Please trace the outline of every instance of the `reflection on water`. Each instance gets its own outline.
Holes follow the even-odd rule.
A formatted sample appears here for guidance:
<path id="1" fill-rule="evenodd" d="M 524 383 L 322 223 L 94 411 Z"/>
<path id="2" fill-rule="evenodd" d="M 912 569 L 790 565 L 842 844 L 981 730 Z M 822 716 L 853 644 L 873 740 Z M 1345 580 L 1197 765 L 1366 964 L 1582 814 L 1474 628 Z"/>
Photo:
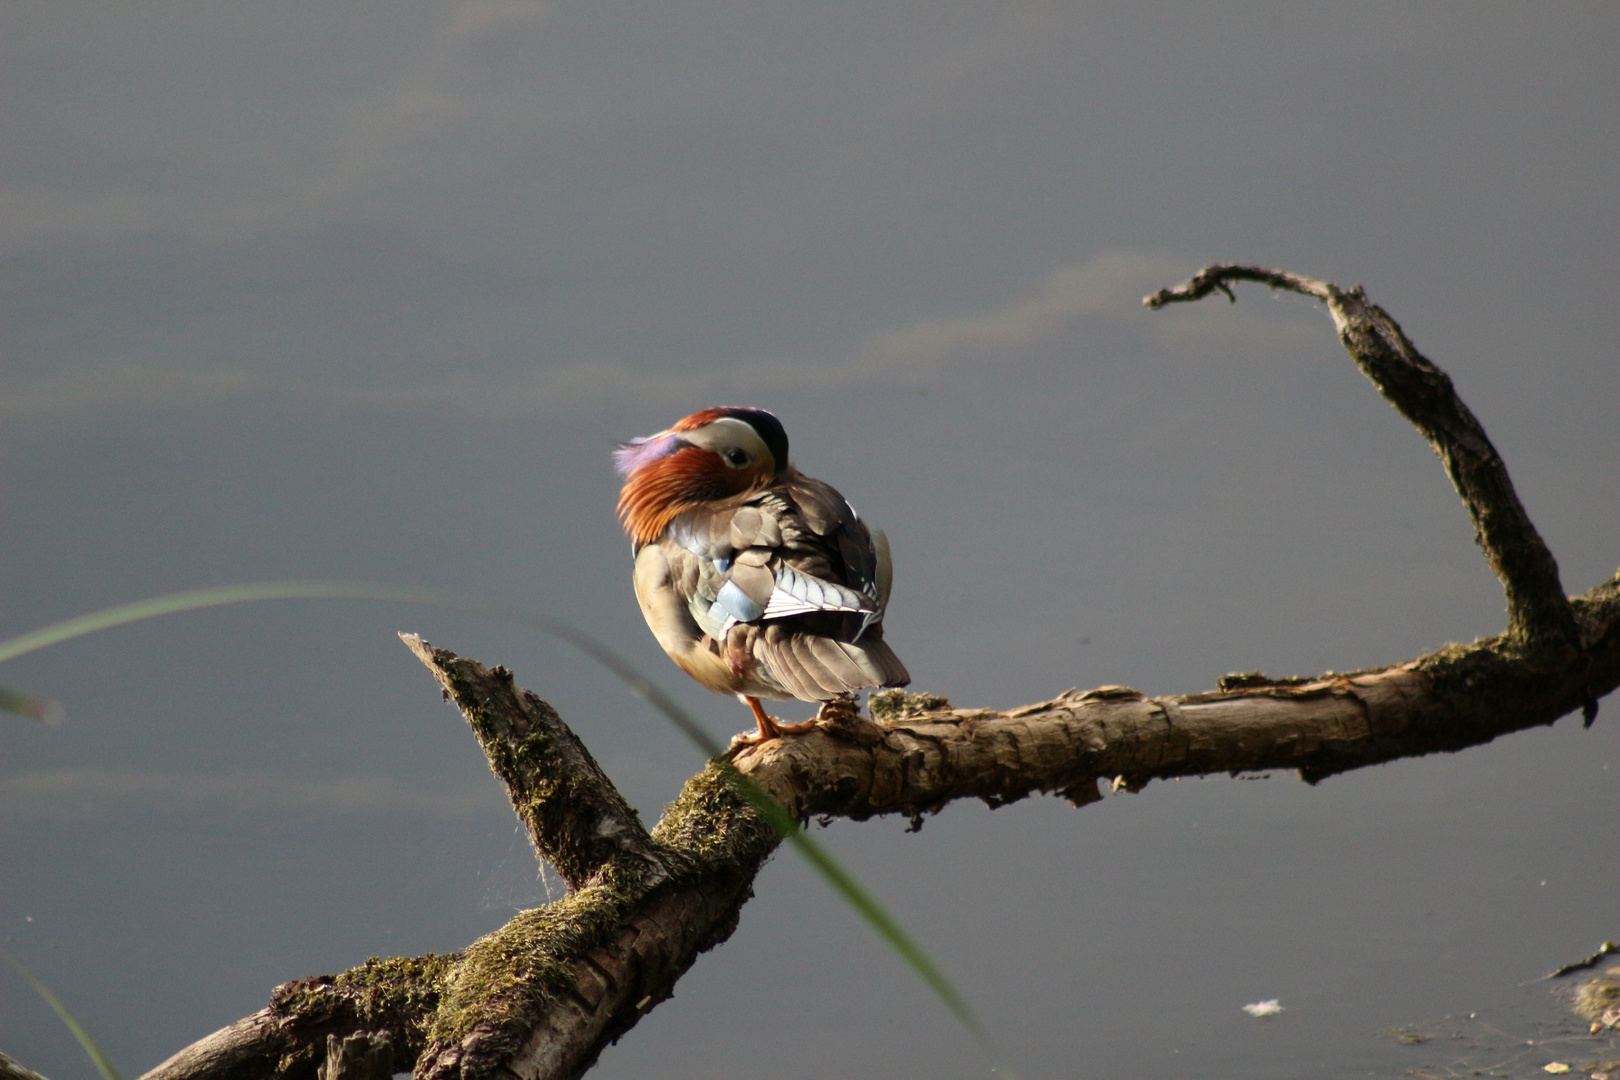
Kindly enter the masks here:
<path id="1" fill-rule="evenodd" d="M 1577 1014 L 1571 1006 L 1595 983 L 1614 983 L 1620 968 L 1594 978 L 1590 972 L 1570 975 L 1551 983 L 1540 981 L 1518 988 L 1519 992 L 1486 1011 L 1473 1012 L 1395 1028 L 1389 1034 L 1395 1042 L 1413 1048 L 1403 1063 L 1407 1072 L 1421 1080 L 1449 1080 L 1460 1077 L 1541 1077 L 1561 1075 L 1608 1080 L 1620 1077 L 1620 1027 Z M 1620 1022 L 1620 1015 L 1607 1018 Z"/>

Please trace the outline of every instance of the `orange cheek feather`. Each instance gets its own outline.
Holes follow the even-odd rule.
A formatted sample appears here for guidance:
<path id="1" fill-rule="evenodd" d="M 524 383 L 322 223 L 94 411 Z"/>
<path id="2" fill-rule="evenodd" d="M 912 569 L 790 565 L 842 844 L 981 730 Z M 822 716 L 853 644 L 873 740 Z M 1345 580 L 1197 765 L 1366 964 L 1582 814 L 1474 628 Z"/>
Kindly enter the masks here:
<path id="1" fill-rule="evenodd" d="M 636 544 L 645 544 L 657 539 L 672 520 L 686 510 L 748 490 L 761 480 L 765 470 L 763 462 L 748 470 L 734 470 L 725 466 L 715 452 L 689 446 L 634 471 L 621 489 L 617 515 Z"/>

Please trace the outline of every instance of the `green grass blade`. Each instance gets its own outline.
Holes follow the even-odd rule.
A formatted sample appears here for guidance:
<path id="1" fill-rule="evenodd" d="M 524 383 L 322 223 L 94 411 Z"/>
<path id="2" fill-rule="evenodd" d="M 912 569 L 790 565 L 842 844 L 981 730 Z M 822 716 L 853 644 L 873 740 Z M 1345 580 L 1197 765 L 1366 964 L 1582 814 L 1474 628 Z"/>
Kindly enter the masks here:
<path id="1" fill-rule="evenodd" d="M 564 622 L 464 595 L 438 590 L 347 581 L 292 580 L 249 583 L 189 590 L 122 604 L 66 619 L 0 642 L 0 663 L 78 637 L 166 615 L 254 601 L 302 599 L 352 599 L 425 605 L 488 615 L 557 637 L 601 664 L 661 713 L 710 757 L 723 753 L 725 749 L 670 697 L 627 661 L 593 637 Z"/>
<path id="2" fill-rule="evenodd" d="M 729 774 L 734 785 L 799 852 L 828 884 L 912 970 L 939 999 L 993 1061 L 1001 1056 L 998 1048 L 963 996 L 956 990 L 943 973 L 882 906 L 835 858 L 828 849 L 803 830 L 769 794 L 732 769 Z M 1004 1066 L 1003 1075 L 1012 1075 Z"/>
<path id="3" fill-rule="evenodd" d="M 0 662 L 81 636 L 164 615 L 240 603 L 281 599 L 355 599 L 431 603 L 448 597 L 463 602 L 449 606 L 467 607 L 470 599 L 428 590 L 337 581 L 268 581 L 189 590 L 110 607 L 54 623 L 0 643 Z"/>
<path id="4" fill-rule="evenodd" d="M 103 1080 L 121 1080 L 120 1075 L 86 1030 L 49 988 L 21 963 L 8 956 L 7 960 L 31 985 L 75 1037 L 95 1065 Z"/>
<path id="5" fill-rule="evenodd" d="M 666 718 L 709 758 L 722 758 L 727 750 L 670 695 L 609 646 L 570 624 L 541 615 L 445 591 L 357 582 L 312 580 L 259 582 L 183 591 L 112 607 L 61 621 L 0 643 L 0 662 L 91 633 L 165 615 L 246 602 L 294 599 L 350 599 L 417 604 L 484 614 L 556 637 L 593 659 Z M 827 883 L 922 980 L 994 1062 L 1004 1058 L 961 994 L 876 899 L 786 812 L 770 795 L 727 765 L 728 778 Z M 999 1064 L 1000 1073 L 1011 1080 L 1015 1075 L 1007 1065 Z"/>

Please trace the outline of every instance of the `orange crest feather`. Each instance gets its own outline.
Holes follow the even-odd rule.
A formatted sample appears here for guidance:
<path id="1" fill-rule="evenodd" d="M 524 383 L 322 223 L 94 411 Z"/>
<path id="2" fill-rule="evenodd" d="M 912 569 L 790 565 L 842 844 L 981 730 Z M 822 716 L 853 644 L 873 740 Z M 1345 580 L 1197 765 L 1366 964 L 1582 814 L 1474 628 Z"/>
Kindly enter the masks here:
<path id="1" fill-rule="evenodd" d="M 622 487 L 618 504 L 618 515 L 627 532 L 637 545 L 653 542 L 679 514 L 708 502 L 734 495 L 750 486 L 750 478 L 725 467 L 716 453 L 689 445 L 634 471 Z"/>
<path id="2" fill-rule="evenodd" d="M 680 432 L 695 430 L 723 417 L 729 415 L 734 407 L 712 407 L 692 414 L 682 419 L 668 430 Z"/>

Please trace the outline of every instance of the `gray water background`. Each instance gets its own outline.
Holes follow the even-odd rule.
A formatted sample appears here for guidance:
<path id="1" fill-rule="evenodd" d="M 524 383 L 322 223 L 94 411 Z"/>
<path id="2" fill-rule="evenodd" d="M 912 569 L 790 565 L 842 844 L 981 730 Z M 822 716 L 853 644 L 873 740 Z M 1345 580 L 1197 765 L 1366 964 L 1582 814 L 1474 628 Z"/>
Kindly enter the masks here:
<path id="1" fill-rule="evenodd" d="M 647 635 L 633 601 L 607 451 L 710 403 L 758 403 L 784 419 L 801 468 L 833 483 L 891 536 L 898 568 L 888 634 L 923 689 L 965 704 L 1016 706 L 1078 685 L 1192 693 L 1232 670 L 1291 675 L 1385 663 L 1501 629 L 1503 603 L 1438 462 L 1342 354 L 1321 309 L 1260 290 L 1154 315 L 1139 298 L 1213 260 L 1258 262 L 1365 286 L 1452 377 L 1495 440 L 1575 593 L 1620 563 L 1620 367 L 1615 354 L 1620 31 L 1612 5 L 658 4 L 389 3 L 11 4 L 0 19 L 4 353 L 0 375 L 0 635 L 165 590 L 267 578 L 350 578 L 450 588 L 559 614 L 616 643 L 726 736 L 748 717 L 684 679 Z M 1534 977 L 1617 937 L 1619 730 L 1609 703 L 1589 732 L 1574 718 L 1464 753 L 1394 764 L 1306 786 L 1290 776 L 1163 783 L 1077 811 L 1056 800 L 952 807 L 909 836 L 900 820 L 835 824 L 820 834 L 959 983 L 1026 1077 L 1393 1076 L 1487 1055 L 1488 1033 L 1402 1046 L 1390 1027 L 1472 1022 L 1530 1039 L 1559 1009 Z M 0 681 L 60 698 L 68 725 L 0 724 L 0 944 L 52 986 L 128 1074 L 264 1004 L 272 985 L 386 955 L 457 949 L 545 895 L 474 742 L 394 631 L 501 664 L 559 708 L 650 822 L 701 762 L 693 750 L 606 675 L 553 643 L 479 617 L 396 606 L 312 601 L 221 609 L 109 632 L 5 664 Z M 801 863 L 785 852 L 764 871 L 738 932 L 600 1063 L 598 1077 L 985 1077 L 989 1068 L 942 1008 Z M 22 980 L 0 974 L 0 1048 L 57 1080 L 91 1074 L 78 1048 Z M 1262 1023 L 1240 1006 L 1274 997 L 1286 1011 Z"/>

